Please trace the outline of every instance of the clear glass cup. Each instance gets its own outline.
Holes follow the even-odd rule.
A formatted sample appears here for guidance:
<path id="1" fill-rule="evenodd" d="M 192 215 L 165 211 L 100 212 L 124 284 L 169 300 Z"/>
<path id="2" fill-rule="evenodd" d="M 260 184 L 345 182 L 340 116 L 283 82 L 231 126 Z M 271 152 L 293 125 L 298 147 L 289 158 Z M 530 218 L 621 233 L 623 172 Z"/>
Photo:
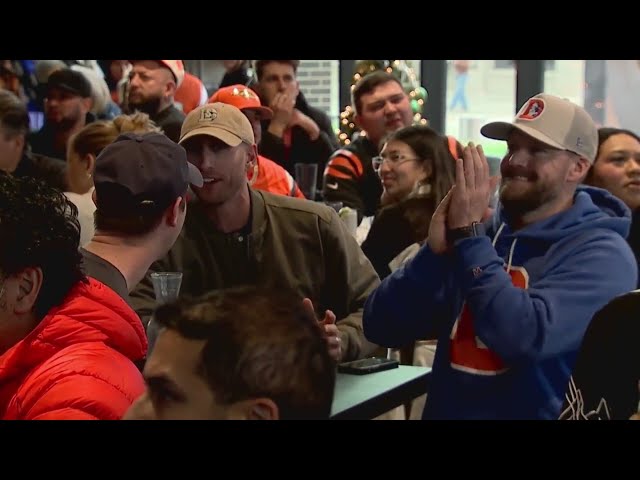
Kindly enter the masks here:
<path id="1" fill-rule="evenodd" d="M 180 290 L 183 274 L 180 272 L 154 272 L 150 274 L 153 285 L 157 304 L 162 304 L 177 300 Z"/>
<path id="2" fill-rule="evenodd" d="M 318 165 L 314 164 L 296 163 L 294 166 L 296 183 L 302 192 L 308 200 L 315 200 L 316 192 L 318 169 Z"/>

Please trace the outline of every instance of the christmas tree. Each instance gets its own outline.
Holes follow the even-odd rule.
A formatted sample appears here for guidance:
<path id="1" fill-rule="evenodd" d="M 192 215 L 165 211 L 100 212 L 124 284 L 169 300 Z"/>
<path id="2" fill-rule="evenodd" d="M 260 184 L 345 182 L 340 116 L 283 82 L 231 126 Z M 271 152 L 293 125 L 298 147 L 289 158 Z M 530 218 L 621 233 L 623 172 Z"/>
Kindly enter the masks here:
<path id="1" fill-rule="evenodd" d="M 410 98 L 411 105 L 414 115 L 414 123 L 427 124 L 427 120 L 422 117 L 423 108 L 428 96 L 426 89 L 420 85 L 413 70 L 405 60 L 361 60 L 356 63 L 354 74 L 351 81 L 351 89 L 353 89 L 358 80 L 367 74 L 377 70 L 383 70 L 396 76 L 405 89 Z M 340 114 L 340 125 L 337 134 L 341 145 L 346 145 L 350 143 L 355 133 L 359 131 L 353 120 L 355 113 L 349 104 Z"/>

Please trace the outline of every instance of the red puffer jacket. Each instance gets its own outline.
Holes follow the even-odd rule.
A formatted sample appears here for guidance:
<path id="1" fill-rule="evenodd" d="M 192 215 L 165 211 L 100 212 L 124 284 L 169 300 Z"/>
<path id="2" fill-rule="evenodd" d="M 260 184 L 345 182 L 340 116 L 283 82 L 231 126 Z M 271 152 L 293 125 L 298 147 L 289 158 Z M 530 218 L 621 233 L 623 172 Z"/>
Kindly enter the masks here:
<path id="1" fill-rule="evenodd" d="M 145 387 L 141 374 L 133 362 L 144 358 L 147 350 L 147 340 L 140 319 L 121 297 L 98 281 L 89 278 L 89 284 L 80 283 L 74 287 L 61 305 L 53 308 L 27 337 L 0 356 L 0 419 L 120 419 L 135 399 L 143 393 Z"/>

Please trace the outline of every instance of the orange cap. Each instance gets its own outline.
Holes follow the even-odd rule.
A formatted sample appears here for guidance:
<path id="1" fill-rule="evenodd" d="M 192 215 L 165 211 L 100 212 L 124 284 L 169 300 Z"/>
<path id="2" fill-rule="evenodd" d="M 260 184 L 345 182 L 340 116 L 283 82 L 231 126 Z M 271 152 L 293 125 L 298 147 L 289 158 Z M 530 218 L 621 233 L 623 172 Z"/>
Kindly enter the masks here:
<path id="1" fill-rule="evenodd" d="M 270 108 L 262 106 L 259 97 L 252 89 L 240 84 L 236 84 L 218 89 L 208 100 L 208 104 L 219 102 L 232 105 L 241 110 L 249 109 L 257 111 L 263 120 L 270 119 L 273 117 L 273 112 Z"/>
<path id="2" fill-rule="evenodd" d="M 173 75 L 176 81 L 176 87 L 179 87 L 182 83 L 184 79 L 185 75 L 185 70 L 184 65 L 182 60 L 154 60 L 159 63 L 163 66 L 169 69 Z M 129 60 L 129 62 L 133 64 L 137 60 Z"/>
<path id="3" fill-rule="evenodd" d="M 185 69 L 182 60 L 158 60 L 171 71 L 174 76 L 176 80 L 176 87 L 179 87 L 182 83 L 184 79 L 185 73 Z"/>

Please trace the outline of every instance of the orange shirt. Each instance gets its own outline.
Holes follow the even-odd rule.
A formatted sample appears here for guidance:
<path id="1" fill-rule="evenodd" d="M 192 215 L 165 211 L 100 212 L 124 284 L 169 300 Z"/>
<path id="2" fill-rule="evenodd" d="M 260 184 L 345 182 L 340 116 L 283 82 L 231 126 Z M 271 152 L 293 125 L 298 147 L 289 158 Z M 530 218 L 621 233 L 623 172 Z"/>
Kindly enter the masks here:
<path id="1" fill-rule="evenodd" d="M 256 169 L 248 175 L 251 187 L 255 189 L 266 191 L 271 193 L 300 198 L 305 198 L 291 175 L 282 167 L 266 157 L 259 155 Z M 257 178 L 253 178 L 256 174 L 257 169 Z"/>

